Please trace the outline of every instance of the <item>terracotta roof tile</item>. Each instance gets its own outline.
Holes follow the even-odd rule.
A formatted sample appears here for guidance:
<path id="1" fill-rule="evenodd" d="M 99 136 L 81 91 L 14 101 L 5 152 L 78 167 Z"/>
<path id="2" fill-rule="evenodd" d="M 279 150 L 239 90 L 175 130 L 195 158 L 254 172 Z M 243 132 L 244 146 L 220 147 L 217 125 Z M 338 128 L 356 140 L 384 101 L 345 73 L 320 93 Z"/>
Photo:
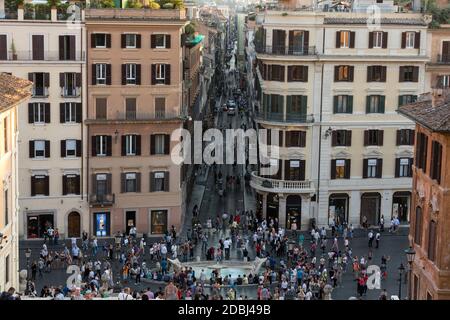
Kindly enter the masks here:
<path id="1" fill-rule="evenodd" d="M 31 87 L 33 83 L 27 80 L 3 73 L 0 73 L 0 112 L 20 102 L 31 95 Z"/>
<path id="2" fill-rule="evenodd" d="M 399 107 L 399 112 L 414 121 L 434 131 L 439 132 L 450 132 L 450 101 L 448 100 L 441 103 L 433 107 L 430 99 L 426 101 L 422 101 L 406 105 Z"/>

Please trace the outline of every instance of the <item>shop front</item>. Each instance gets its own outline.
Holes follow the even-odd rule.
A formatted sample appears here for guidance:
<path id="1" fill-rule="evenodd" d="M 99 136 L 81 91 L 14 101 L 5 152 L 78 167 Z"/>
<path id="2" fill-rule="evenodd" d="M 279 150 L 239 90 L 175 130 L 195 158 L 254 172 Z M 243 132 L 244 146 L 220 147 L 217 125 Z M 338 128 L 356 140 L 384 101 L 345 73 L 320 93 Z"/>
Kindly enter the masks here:
<path id="1" fill-rule="evenodd" d="M 289 195 L 286 200 L 286 213 L 287 217 L 286 222 L 286 227 L 287 229 L 291 229 L 293 223 L 295 222 L 297 226 L 297 229 L 300 229 L 301 225 L 301 211 L 302 201 L 301 196 L 297 195 Z"/>
<path id="2" fill-rule="evenodd" d="M 150 217 L 150 231 L 151 235 L 160 235 L 165 234 L 168 230 L 168 211 L 166 210 L 151 210 Z"/>
<path id="3" fill-rule="evenodd" d="M 404 224 L 409 223 L 409 212 L 411 197 L 411 192 L 407 191 L 403 191 L 401 192 L 395 192 L 393 195 L 393 201 L 392 216 L 393 218 L 397 217 L 399 219 L 400 223 Z"/>
<path id="4" fill-rule="evenodd" d="M 27 228 L 27 239 L 35 239 L 44 238 L 44 234 L 46 233 L 47 229 L 51 227 L 54 228 L 54 214 L 50 212 L 44 212 L 40 213 L 28 213 L 26 218 Z"/>
<path id="5" fill-rule="evenodd" d="M 381 195 L 378 193 L 363 193 L 361 197 L 361 213 L 360 220 L 362 225 L 365 216 L 369 226 L 373 226 L 378 225 L 380 220 L 381 200 Z"/>
<path id="6" fill-rule="evenodd" d="M 267 196 L 266 205 L 266 218 L 269 222 L 270 219 L 274 219 L 274 220 L 279 217 L 279 198 L 278 194 L 273 193 L 269 193 Z"/>
<path id="7" fill-rule="evenodd" d="M 330 224 L 335 221 L 336 225 L 343 224 L 348 221 L 348 208 L 349 198 L 348 194 L 342 193 L 344 194 L 331 194 L 329 198 L 329 210 L 328 223 Z"/>
<path id="8" fill-rule="evenodd" d="M 93 228 L 95 236 L 100 237 L 107 237 L 111 235 L 111 219 L 110 212 L 95 212 L 93 215 Z"/>

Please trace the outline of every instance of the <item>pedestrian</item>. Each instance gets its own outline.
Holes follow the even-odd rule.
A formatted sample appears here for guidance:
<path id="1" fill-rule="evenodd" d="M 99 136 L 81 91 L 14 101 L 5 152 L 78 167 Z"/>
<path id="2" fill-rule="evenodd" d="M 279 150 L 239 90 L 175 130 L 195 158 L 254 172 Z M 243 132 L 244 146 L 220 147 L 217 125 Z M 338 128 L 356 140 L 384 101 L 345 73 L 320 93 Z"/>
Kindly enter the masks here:
<path id="1" fill-rule="evenodd" d="M 380 219 L 380 232 L 384 232 L 384 225 L 385 221 L 384 216 L 383 214 Z"/>
<path id="2" fill-rule="evenodd" d="M 58 228 L 56 228 L 54 232 L 54 244 L 55 246 L 59 244 L 58 243 L 59 237 L 60 237 Z"/>
<path id="3" fill-rule="evenodd" d="M 373 231 L 371 229 L 368 234 L 368 247 L 371 248 L 372 248 L 374 237 Z"/>
<path id="4" fill-rule="evenodd" d="M 379 248 L 379 244 L 381 235 L 380 232 L 377 232 L 377 233 L 375 237 L 376 242 L 376 246 L 377 250 Z"/>

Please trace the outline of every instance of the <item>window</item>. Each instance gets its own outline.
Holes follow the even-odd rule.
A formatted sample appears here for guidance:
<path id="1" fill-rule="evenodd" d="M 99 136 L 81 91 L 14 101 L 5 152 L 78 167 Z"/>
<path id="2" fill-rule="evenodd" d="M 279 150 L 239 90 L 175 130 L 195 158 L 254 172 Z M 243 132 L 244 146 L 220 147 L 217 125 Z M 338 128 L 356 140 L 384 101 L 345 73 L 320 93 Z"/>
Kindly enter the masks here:
<path id="1" fill-rule="evenodd" d="M 412 177 L 412 159 L 410 158 L 398 158 L 400 159 L 396 159 L 396 172 L 395 177 Z"/>
<path id="2" fill-rule="evenodd" d="M 136 34 L 125 34 L 125 47 L 128 48 L 136 48 Z"/>
<path id="3" fill-rule="evenodd" d="M 431 220 L 429 226 L 428 248 L 427 254 L 430 261 L 435 261 L 436 253 L 436 236 L 437 226 L 435 221 Z"/>
<path id="4" fill-rule="evenodd" d="M 309 44 L 309 31 L 297 30 L 289 30 L 288 43 L 289 41 L 288 54 L 298 55 L 308 54 L 309 50 L 308 46 Z M 285 49 L 285 30 L 273 30 L 273 53 L 286 54 Z"/>
<path id="5" fill-rule="evenodd" d="M 439 185 L 441 181 L 442 161 L 442 145 L 438 142 L 433 140 L 432 145 L 432 152 L 431 156 L 430 173 L 431 178 L 437 181 Z"/>
<path id="6" fill-rule="evenodd" d="M 369 44 L 369 48 L 386 48 L 387 46 L 387 33 L 379 31 L 374 31 L 376 32 L 370 32 Z"/>
<path id="7" fill-rule="evenodd" d="M 7 39 L 7 35 L 3 34 L 0 34 L 0 60 L 8 60 L 8 56 Z"/>
<path id="8" fill-rule="evenodd" d="M 415 163 L 416 167 L 423 170 L 424 174 L 426 171 L 427 156 L 428 150 L 428 138 L 424 133 L 418 132 L 417 135 L 416 151 L 415 152 L 416 156 Z"/>
<path id="9" fill-rule="evenodd" d="M 417 205 L 415 212 L 415 226 L 414 237 L 414 241 L 417 245 L 421 245 L 422 243 L 422 219 L 423 221 L 422 212 L 422 208 L 418 206 Z"/>
<path id="10" fill-rule="evenodd" d="M 367 114 L 372 113 L 384 113 L 385 111 L 385 96 L 377 95 L 369 95 L 371 96 L 367 96 L 367 100 L 366 111 Z"/>
<path id="11" fill-rule="evenodd" d="M 75 157 L 76 155 L 76 140 L 65 140 L 66 146 L 66 157 Z"/>
<path id="12" fill-rule="evenodd" d="M 287 97 L 287 118 L 294 118 L 295 120 L 295 116 L 306 117 L 307 109 L 307 96 L 301 95 L 293 95 Z M 279 106 L 281 110 L 280 109 L 281 113 L 283 109 L 283 104 Z"/>
<path id="13" fill-rule="evenodd" d="M 333 110 L 335 114 L 342 113 L 347 113 L 351 114 L 353 110 L 353 96 L 345 95 L 337 95 L 339 96 L 334 96 L 334 110 Z"/>
<path id="14" fill-rule="evenodd" d="M 136 149 L 137 139 L 137 135 L 125 135 L 123 136 L 122 137 L 122 155 L 125 156 L 136 155 L 137 147 Z"/>
<path id="15" fill-rule="evenodd" d="M 367 69 L 367 82 L 386 82 L 386 67 L 377 65 L 378 66 L 368 66 Z"/>
<path id="16" fill-rule="evenodd" d="M 97 201 L 102 202 L 100 201 L 107 200 L 106 194 L 107 195 L 111 194 L 111 185 L 112 183 L 111 174 L 94 174 L 94 181 L 95 181 L 93 193 L 97 196 Z"/>
<path id="17" fill-rule="evenodd" d="M 169 154 L 168 145 L 170 141 L 170 136 L 165 134 L 156 134 L 151 136 L 152 143 L 151 144 L 151 148 L 152 154 Z"/>
<path id="18" fill-rule="evenodd" d="M 339 48 L 349 48 L 350 46 L 350 36 L 351 32 L 349 31 L 340 31 L 339 34 Z"/>
<path id="19" fill-rule="evenodd" d="M 335 159 L 337 160 L 332 160 L 331 179 L 349 179 L 350 177 L 350 160 L 348 159 Z"/>
<path id="20" fill-rule="evenodd" d="M 50 76 L 49 73 L 44 73 L 41 72 L 37 73 L 29 73 L 28 80 L 32 81 L 33 82 L 33 86 L 32 93 L 33 97 L 46 97 L 48 96 L 49 80 Z"/>
<path id="21" fill-rule="evenodd" d="M 93 43 L 92 47 L 97 48 L 106 48 L 107 46 L 108 35 L 110 38 L 110 35 L 97 33 L 98 34 L 92 34 L 92 38 L 91 39 L 93 40 L 92 45 Z"/>
<path id="22" fill-rule="evenodd" d="M 303 82 L 307 82 L 308 80 L 308 66 L 288 66 L 288 82 L 297 82 L 295 81 Z"/>
<path id="23" fill-rule="evenodd" d="M 272 81 L 283 81 L 284 83 L 285 66 L 279 65 L 275 65 L 270 64 L 264 66 L 267 67 L 267 80 Z"/>
<path id="24" fill-rule="evenodd" d="M 152 85 L 159 84 L 163 84 L 170 85 L 170 65 L 168 64 L 152 64 Z"/>
<path id="25" fill-rule="evenodd" d="M 401 66 L 399 69 L 399 82 L 418 82 L 419 67 L 411 66 Z"/>
<path id="26" fill-rule="evenodd" d="M 367 159 L 367 178 L 375 178 L 377 175 L 377 159 Z"/>
<path id="27" fill-rule="evenodd" d="M 405 48 L 415 48 L 415 42 L 416 32 L 406 32 L 405 35 Z"/>
<path id="28" fill-rule="evenodd" d="M 68 175 L 63 175 L 63 195 L 79 195 L 80 193 L 80 175 L 72 174 L 66 174 Z"/>
<path id="29" fill-rule="evenodd" d="M 265 114 L 269 117 L 276 119 L 282 119 L 284 103 L 284 97 L 280 95 L 273 94 L 269 95 L 267 94 L 263 94 L 263 110 Z"/>
<path id="30" fill-rule="evenodd" d="M 155 100 L 155 117 L 158 119 L 164 119 L 165 117 L 165 100 L 167 100 L 163 97 L 156 97 Z"/>
<path id="31" fill-rule="evenodd" d="M 382 130 L 372 129 L 374 130 L 368 130 L 364 131 L 364 146 L 382 146 L 383 144 L 384 131 Z"/>
<path id="32" fill-rule="evenodd" d="M 127 98 L 125 99 L 126 111 L 126 119 L 129 120 L 135 120 L 136 118 L 136 98 Z"/>
<path id="33" fill-rule="evenodd" d="M 76 73 L 70 72 L 72 73 L 60 73 L 60 86 L 62 89 L 62 96 L 65 97 L 76 97 L 80 95 L 79 89 L 81 86 L 81 73 Z"/>
<path id="34" fill-rule="evenodd" d="M 399 129 L 401 130 L 397 130 L 397 138 L 396 145 L 414 145 L 415 130 L 409 129 Z"/>
<path id="35" fill-rule="evenodd" d="M 11 268 L 10 263 L 10 257 L 8 254 L 5 259 L 5 285 L 9 283 L 10 279 L 10 272 Z"/>
<path id="36" fill-rule="evenodd" d="M 64 36 L 59 36 L 59 60 L 75 60 L 75 54 L 76 50 L 75 46 L 76 40 L 74 35 L 66 35 Z"/>
<path id="37" fill-rule="evenodd" d="M 450 87 L 450 75 L 441 75 L 443 76 L 438 76 L 437 79 L 436 87 L 439 88 L 445 89 Z"/>
<path id="38" fill-rule="evenodd" d="M 152 48 L 158 48 L 156 49 L 166 48 L 170 48 L 170 35 L 159 34 L 155 34 L 151 36 L 151 44 Z"/>
<path id="39" fill-rule="evenodd" d="M 299 147 L 303 148 L 306 147 L 306 132 L 304 131 L 286 131 L 286 147 Z"/>
<path id="40" fill-rule="evenodd" d="M 355 67 L 346 65 L 343 65 L 339 66 L 335 66 L 335 70 L 334 81 L 337 82 L 341 81 L 348 82 L 352 82 L 353 80 L 354 68 Z"/>
<path id="41" fill-rule="evenodd" d="M 96 76 L 96 84 L 106 84 L 106 72 L 107 65 L 103 63 L 101 64 L 95 64 Z"/>
<path id="42" fill-rule="evenodd" d="M 138 186 L 139 182 L 140 179 L 138 178 L 139 174 L 137 173 L 122 173 L 122 188 L 121 192 L 123 193 L 130 192 L 140 192 L 140 187 Z"/>
<path id="43" fill-rule="evenodd" d="M 285 163 L 285 171 L 284 178 L 285 180 L 296 181 L 304 181 L 305 179 L 305 160 L 286 160 Z"/>
<path id="44" fill-rule="evenodd" d="M 399 98 L 399 107 L 406 104 L 413 103 L 417 101 L 417 95 L 400 95 Z"/>
<path id="45" fill-rule="evenodd" d="M 3 121 L 3 127 L 4 135 L 3 133 L 4 145 L 4 153 L 7 153 L 9 150 L 9 117 L 5 117 Z"/>
<path id="46" fill-rule="evenodd" d="M 169 172 L 165 171 L 166 172 L 163 171 L 159 172 L 151 172 L 150 175 L 151 180 L 150 183 L 150 191 L 153 192 L 158 192 L 163 191 L 168 192 L 169 190 Z"/>
<path id="47" fill-rule="evenodd" d="M 96 119 L 100 119 L 105 120 L 107 119 L 107 98 L 96 98 L 95 102 L 96 106 Z"/>
<path id="48" fill-rule="evenodd" d="M 34 154 L 34 158 L 44 158 L 45 156 L 45 141 L 43 140 L 35 140 L 34 143 L 34 149 L 35 153 Z"/>
<path id="49" fill-rule="evenodd" d="M 351 130 L 334 130 L 332 133 L 332 145 L 333 147 L 340 146 L 351 146 L 351 142 L 352 132 Z"/>
<path id="50" fill-rule="evenodd" d="M 65 103 L 64 106 L 64 123 L 76 123 L 77 108 L 77 104 L 75 103 Z"/>
<path id="51" fill-rule="evenodd" d="M 48 196 L 49 194 L 49 177 L 46 175 L 36 175 L 31 177 L 31 196 L 36 196 L 38 195 L 43 196 L 41 195 Z"/>
<path id="52" fill-rule="evenodd" d="M 9 198 L 9 194 L 8 189 L 5 189 L 4 192 L 4 226 L 7 226 L 9 223 L 9 203 L 10 199 Z"/>
<path id="53" fill-rule="evenodd" d="M 95 156 L 111 156 L 112 139 L 111 136 L 101 135 L 97 135 L 99 136 L 92 136 L 92 155 Z"/>
<path id="54" fill-rule="evenodd" d="M 442 44 L 442 49 L 440 57 L 439 55 L 438 58 L 438 62 L 443 62 L 445 63 L 450 62 L 450 41 L 443 41 Z"/>
<path id="55" fill-rule="evenodd" d="M 137 81 L 137 65 L 135 64 L 125 64 L 125 72 L 124 77 L 125 75 L 125 80 L 123 84 L 137 84 L 136 79 Z"/>

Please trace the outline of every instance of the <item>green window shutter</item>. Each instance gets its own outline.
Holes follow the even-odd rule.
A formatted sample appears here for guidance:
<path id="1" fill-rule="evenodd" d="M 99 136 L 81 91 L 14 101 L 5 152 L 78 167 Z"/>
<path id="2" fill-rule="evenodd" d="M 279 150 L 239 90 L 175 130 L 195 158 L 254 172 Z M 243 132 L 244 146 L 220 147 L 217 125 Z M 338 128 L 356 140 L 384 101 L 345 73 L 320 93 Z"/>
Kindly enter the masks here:
<path id="1" fill-rule="evenodd" d="M 348 104 L 347 113 L 352 114 L 353 112 L 353 96 L 349 95 L 347 99 L 348 99 L 347 102 Z"/>
<path id="2" fill-rule="evenodd" d="M 379 104 L 380 102 L 379 108 L 379 112 L 381 113 L 385 113 L 385 97 L 386 96 L 382 95 L 380 97 Z"/>
<path id="3" fill-rule="evenodd" d="M 404 96 L 400 95 L 398 97 L 398 107 L 402 106 L 403 104 L 403 97 Z"/>
<path id="4" fill-rule="evenodd" d="M 278 95 L 278 101 L 277 112 L 283 113 L 284 105 L 283 106 L 284 102 L 284 96 L 280 95 Z"/>
<path id="5" fill-rule="evenodd" d="M 333 112 L 334 114 L 338 113 L 338 96 L 335 95 L 334 98 L 333 108 Z"/>
<path id="6" fill-rule="evenodd" d="M 289 116 L 290 111 L 291 113 L 292 107 L 292 96 L 288 95 L 290 96 L 287 96 L 287 107 L 286 105 L 287 111 L 287 116 Z"/>
<path id="7" fill-rule="evenodd" d="M 371 96 L 367 95 L 369 96 L 366 96 L 366 113 L 370 113 L 370 104 Z"/>
<path id="8" fill-rule="evenodd" d="M 306 115 L 307 113 L 307 96 L 302 95 L 301 98 L 301 114 Z"/>

